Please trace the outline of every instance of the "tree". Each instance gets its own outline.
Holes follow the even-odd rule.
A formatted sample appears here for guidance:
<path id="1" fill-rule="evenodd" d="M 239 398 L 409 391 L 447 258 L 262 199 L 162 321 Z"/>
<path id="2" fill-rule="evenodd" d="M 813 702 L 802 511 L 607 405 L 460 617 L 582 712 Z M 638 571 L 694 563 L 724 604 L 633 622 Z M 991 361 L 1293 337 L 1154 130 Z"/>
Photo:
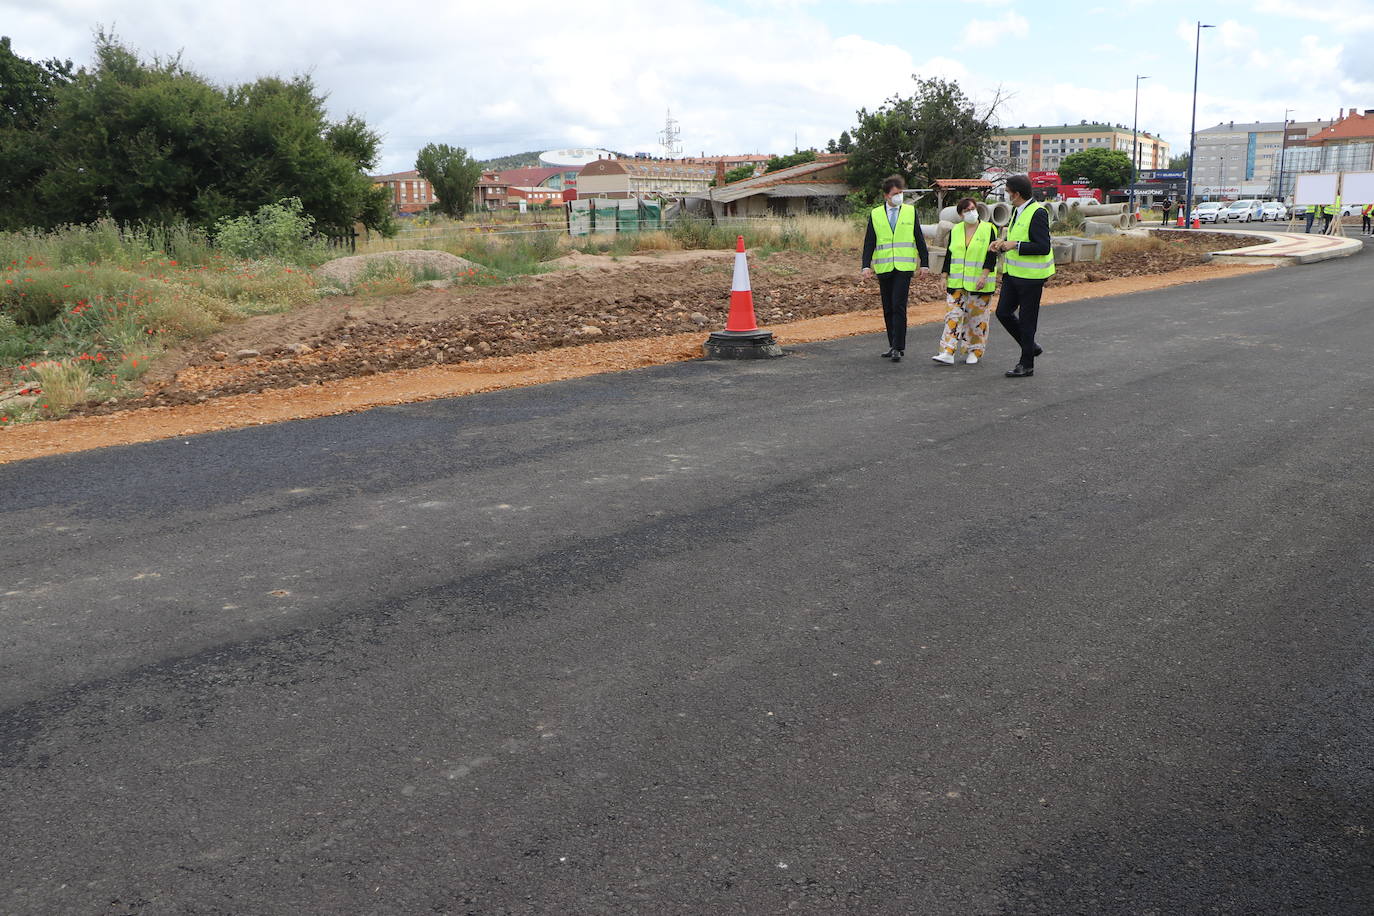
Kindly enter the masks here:
<path id="1" fill-rule="evenodd" d="M 58 91 L 74 79 L 72 61 L 52 60 L 36 63 L 14 54 L 9 37 L 0 37 L 0 203 L 0 230 L 24 228 L 25 222 L 18 216 L 33 210 L 36 205 L 34 195 L 36 183 L 48 161 L 47 144 L 38 128 L 55 108 Z"/>
<path id="2" fill-rule="evenodd" d="M 288 80 L 272 77 L 239 86 L 219 87 L 185 67 L 179 58 L 143 60 L 110 34 L 97 33 L 94 65 L 63 80 L 54 77 L 51 101 L 27 135 L 43 157 L 42 165 L 28 176 L 29 195 L 0 196 L 0 224 L 47 227 L 109 216 L 122 223 L 188 221 L 208 228 L 224 217 L 238 217 L 286 198 L 298 198 L 318 229 L 327 233 L 349 232 L 356 221 L 387 233 L 391 227 L 385 189 L 375 188 L 365 172 L 375 166 L 381 138 L 355 116 L 336 123 L 326 117 L 323 98 L 307 75 Z"/>
<path id="3" fill-rule="evenodd" d="M 765 174 L 793 166 L 813 161 L 817 158 L 818 152 L 813 149 L 807 149 L 785 156 L 780 157 L 772 155 L 765 165 Z"/>
<path id="4" fill-rule="evenodd" d="M 845 129 L 841 134 L 836 144 L 836 151 L 842 153 L 849 153 L 853 148 L 853 142 L 849 132 Z"/>
<path id="5" fill-rule="evenodd" d="M 957 82 L 913 75 L 917 91 L 910 97 L 893 96 L 875 111 L 859 109 L 848 161 L 848 180 L 870 200 L 878 198 L 881 180 L 889 174 L 900 174 L 911 187 L 928 187 L 937 178 L 972 178 L 981 176 L 985 151 L 995 129 L 992 121 L 1001 102 L 1000 93 L 982 109 L 967 97 Z"/>
<path id="6" fill-rule="evenodd" d="M 1187 171 L 1190 157 L 1188 153 L 1183 153 L 1172 157 L 1169 161 L 1168 166 L 1170 170 L 1179 171 Z"/>
<path id="7" fill-rule="evenodd" d="M 1110 150 L 1103 148 L 1090 148 L 1067 155 L 1061 160 L 1058 170 L 1062 182 L 1086 180 L 1090 187 L 1105 191 L 1121 188 L 1130 182 L 1132 171 L 1129 153 L 1121 150 Z"/>
<path id="8" fill-rule="evenodd" d="M 436 209 L 450 217 L 460 219 L 464 217 L 473 204 L 473 192 L 482 174 L 482 164 L 471 158 L 464 148 L 432 143 L 420 150 L 416 162 L 416 169 L 421 177 L 428 181 L 433 188 L 437 199 Z"/>

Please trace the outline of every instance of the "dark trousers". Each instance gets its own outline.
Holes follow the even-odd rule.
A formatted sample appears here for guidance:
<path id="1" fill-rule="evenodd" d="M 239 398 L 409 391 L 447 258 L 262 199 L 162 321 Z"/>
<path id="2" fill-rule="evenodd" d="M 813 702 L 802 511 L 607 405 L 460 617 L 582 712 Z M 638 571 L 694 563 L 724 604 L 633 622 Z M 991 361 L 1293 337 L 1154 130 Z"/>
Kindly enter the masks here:
<path id="1" fill-rule="evenodd" d="M 1167 209 L 1162 211 L 1161 225 L 1167 225 L 1169 218 L 1169 212 Z"/>
<path id="2" fill-rule="evenodd" d="M 1323 234 L 1329 231 L 1333 217 L 1333 214 L 1323 214 Z"/>
<path id="3" fill-rule="evenodd" d="M 1310 233 L 1315 217 L 1315 212 L 1309 208 L 1306 214 L 1306 221 L 1305 232 Z"/>
<path id="4" fill-rule="evenodd" d="M 910 271 L 894 270 L 877 275 L 889 348 L 905 351 L 908 316 L 908 298 L 912 275 Z"/>
<path id="5" fill-rule="evenodd" d="M 1368 233 L 1371 231 L 1371 216 L 1366 214 L 1362 215 L 1362 233 Z"/>
<path id="6" fill-rule="evenodd" d="M 1021 347 L 1020 364 L 1028 368 L 1034 367 L 1035 340 L 1041 301 L 1045 280 L 1036 280 L 1013 277 L 1004 275 L 1001 293 L 996 311 L 997 319 Z"/>

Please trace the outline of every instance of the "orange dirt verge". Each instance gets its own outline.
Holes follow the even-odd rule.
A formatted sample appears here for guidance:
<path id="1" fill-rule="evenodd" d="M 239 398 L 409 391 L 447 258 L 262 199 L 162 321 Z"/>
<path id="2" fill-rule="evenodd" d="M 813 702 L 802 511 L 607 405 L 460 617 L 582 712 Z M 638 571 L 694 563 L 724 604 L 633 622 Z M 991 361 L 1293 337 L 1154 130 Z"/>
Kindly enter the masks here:
<path id="1" fill-rule="evenodd" d="M 705 331 L 587 344 L 528 354 L 482 358 L 455 364 L 393 371 L 292 388 L 226 396 L 200 403 L 129 410 L 105 416 L 90 416 L 0 429 L 0 463 L 124 444 L 130 444 L 277 422 L 355 412 L 373 407 L 460 396 L 504 388 L 518 387 L 699 358 Z M 1127 294 L 1182 284 L 1246 275 L 1269 267 L 1203 265 L 1150 276 L 1134 276 L 1048 288 L 1045 304 Z M 878 332 L 884 328 L 879 310 L 829 315 L 769 325 L 783 345 L 792 345 Z M 910 313 L 911 324 L 933 323 L 944 318 L 943 302 L 914 305 Z"/>

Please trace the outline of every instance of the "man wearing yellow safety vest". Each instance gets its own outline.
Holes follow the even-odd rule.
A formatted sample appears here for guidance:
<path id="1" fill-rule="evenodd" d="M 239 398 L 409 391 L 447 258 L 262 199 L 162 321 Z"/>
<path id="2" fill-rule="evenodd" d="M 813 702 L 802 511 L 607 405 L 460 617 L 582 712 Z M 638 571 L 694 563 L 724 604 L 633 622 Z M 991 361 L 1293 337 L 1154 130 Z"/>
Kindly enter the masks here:
<path id="1" fill-rule="evenodd" d="M 889 347 L 882 356 L 899 363 L 904 355 L 907 329 L 907 307 L 910 283 L 919 263 L 920 277 L 929 276 L 929 252 L 913 206 L 904 202 L 905 180 L 894 174 L 881 183 L 885 203 L 871 210 L 862 251 L 861 274 L 865 279 L 876 276 L 878 281 Z"/>
<path id="2" fill-rule="evenodd" d="M 1034 358 L 1043 352 L 1035 342 L 1043 285 L 1055 272 L 1048 213 L 1042 204 L 1033 200 L 1032 186 L 1027 175 L 1014 175 L 1007 180 L 1006 188 L 1014 211 L 1004 239 L 992 243 L 991 250 L 1004 253 L 1004 277 L 996 317 L 1021 347 L 1021 357 L 1015 367 L 1005 373 L 1007 377 L 1024 378 L 1034 375 Z"/>
<path id="3" fill-rule="evenodd" d="M 1363 205 L 1361 212 L 1362 218 L 1362 234 L 1371 234 L 1372 228 L 1372 222 L 1374 222 L 1374 203 Z"/>
<path id="4" fill-rule="evenodd" d="M 1337 193 L 1334 203 L 1328 204 L 1322 208 L 1323 222 L 1323 233 L 1329 232 L 1333 217 L 1339 217 L 1342 207 L 1341 200 L 1341 196 Z"/>

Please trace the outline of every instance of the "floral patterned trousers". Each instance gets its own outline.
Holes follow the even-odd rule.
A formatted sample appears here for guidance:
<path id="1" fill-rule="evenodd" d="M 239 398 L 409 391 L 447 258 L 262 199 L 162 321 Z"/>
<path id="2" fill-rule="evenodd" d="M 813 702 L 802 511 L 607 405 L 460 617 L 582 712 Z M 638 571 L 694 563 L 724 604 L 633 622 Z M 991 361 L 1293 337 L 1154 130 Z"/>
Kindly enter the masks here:
<path id="1" fill-rule="evenodd" d="M 961 351 L 967 351 L 981 359 L 984 355 L 989 325 L 988 317 L 992 301 L 992 293 L 978 293 L 965 289 L 947 290 L 947 303 L 949 308 L 940 345 L 941 353 L 953 355 Z"/>

